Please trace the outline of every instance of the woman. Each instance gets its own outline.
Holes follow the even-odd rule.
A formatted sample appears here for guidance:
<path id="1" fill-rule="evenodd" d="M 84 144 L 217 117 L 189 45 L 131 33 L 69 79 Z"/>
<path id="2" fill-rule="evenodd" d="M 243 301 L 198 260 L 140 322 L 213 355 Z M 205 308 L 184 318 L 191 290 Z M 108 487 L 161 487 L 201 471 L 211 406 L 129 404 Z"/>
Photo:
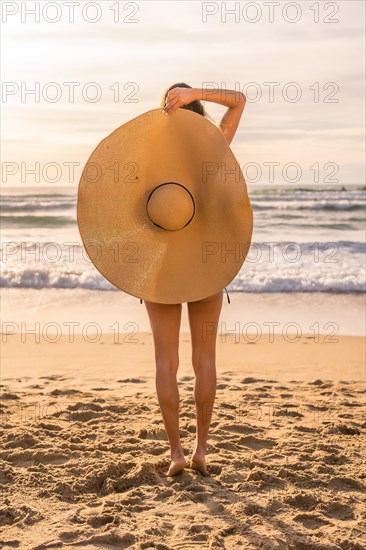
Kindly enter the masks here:
<path id="1" fill-rule="evenodd" d="M 223 289 L 215 294 L 198 301 L 187 303 L 192 345 L 192 362 L 195 375 L 194 395 L 196 411 L 196 442 L 191 459 L 191 466 L 205 475 L 209 475 L 206 464 L 207 439 L 216 392 L 216 365 L 215 361 L 217 328 L 223 300 Z M 156 374 L 156 389 L 165 427 L 170 444 L 171 463 L 166 475 L 173 476 L 182 471 L 187 464 L 180 440 L 179 429 L 179 394 L 177 380 L 179 338 L 182 304 L 162 304 L 144 301 L 152 330 L 155 350 Z M 184 83 L 177 83 L 169 87 L 165 92 L 162 99 L 163 112 L 169 116 L 179 108 L 192 110 L 203 116 L 209 118 L 200 100 L 214 102 L 228 107 L 218 126 L 229 145 L 234 137 L 246 103 L 246 96 L 240 92 L 225 89 L 209 90 L 193 88 Z M 216 333 L 209 335 L 203 342 L 202 329 L 204 323 L 212 323 L 216 328 Z"/>

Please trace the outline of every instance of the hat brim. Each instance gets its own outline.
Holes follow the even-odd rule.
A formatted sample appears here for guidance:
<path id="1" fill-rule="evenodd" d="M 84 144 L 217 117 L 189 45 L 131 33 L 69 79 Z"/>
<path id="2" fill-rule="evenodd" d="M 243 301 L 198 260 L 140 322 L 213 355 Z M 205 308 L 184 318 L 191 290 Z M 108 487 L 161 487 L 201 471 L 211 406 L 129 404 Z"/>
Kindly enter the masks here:
<path id="1" fill-rule="evenodd" d="M 253 226 L 253 215 L 244 178 L 236 159 L 220 130 L 206 118 L 191 111 L 179 109 L 167 117 L 158 108 L 143 114 L 122 125 L 100 142 L 89 158 L 79 182 L 77 208 L 77 222 L 84 246 L 95 267 L 112 284 L 131 295 L 147 301 L 168 304 L 196 301 L 218 292 L 230 283 L 240 270 L 250 246 Z M 195 200 L 195 214 L 190 223 L 180 231 L 167 231 L 154 225 L 147 215 L 146 204 L 151 191 L 164 182 L 177 182 L 189 190 Z"/>

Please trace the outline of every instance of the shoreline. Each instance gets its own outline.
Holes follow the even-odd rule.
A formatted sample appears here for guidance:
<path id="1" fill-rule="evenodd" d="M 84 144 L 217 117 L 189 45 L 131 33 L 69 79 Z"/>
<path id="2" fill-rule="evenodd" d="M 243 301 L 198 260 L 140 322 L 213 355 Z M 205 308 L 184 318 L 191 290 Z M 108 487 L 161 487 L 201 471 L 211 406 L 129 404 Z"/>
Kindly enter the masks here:
<path id="1" fill-rule="evenodd" d="M 223 305 L 220 317 L 218 332 L 223 333 L 232 331 L 242 334 L 312 334 L 360 336 L 366 336 L 365 301 L 365 294 L 295 293 L 249 293 L 229 291 L 230 303 L 228 303 L 226 293 L 223 293 Z M 31 328 L 36 323 L 40 323 L 40 330 L 47 330 L 47 333 L 63 334 L 71 324 L 74 333 L 83 333 L 91 322 L 104 333 L 122 330 L 129 323 L 139 332 L 150 332 L 150 325 L 144 304 L 140 304 L 139 299 L 122 292 L 76 289 L 29 289 L 3 288 L 1 293 L 2 297 L 2 333 L 11 330 L 20 331 L 23 322 L 26 328 Z M 186 302 L 182 306 L 181 333 L 189 333 L 189 326 Z M 13 327 L 7 325 L 3 323 L 13 323 Z"/>

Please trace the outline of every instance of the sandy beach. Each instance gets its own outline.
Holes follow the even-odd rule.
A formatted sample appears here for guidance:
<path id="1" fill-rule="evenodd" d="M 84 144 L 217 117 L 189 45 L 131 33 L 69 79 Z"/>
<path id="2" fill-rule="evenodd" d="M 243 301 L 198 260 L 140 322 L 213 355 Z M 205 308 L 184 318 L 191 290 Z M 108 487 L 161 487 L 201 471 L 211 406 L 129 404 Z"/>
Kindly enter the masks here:
<path id="1" fill-rule="evenodd" d="M 365 136 L 360 113 L 364 113 L 364 79 L 365 2 L 352 0 L 332 2 L 60 1 L 27 1 L 1 2 L 2 86 L 2 138 L 0 281 L 0 550 L 366 550 L 366 225 Z M 204 403 L 212 418 L 207 443 L 207 476 L 191 462 L 196 445 L 195 381 L 187 303 L 183 303 L 179 342 L 179 432 L 187 466 L 175 476 L 165 475 L 171 465 L 171 451 L 156 391 L 154 341 L 146 308 L 139 297 L 165 302 L 203 298 L 227 285 L 217 330 L 216 362 L 217 380 L 215 401 Z M 203 371 L 197 393 L 212 401 L 212 348 L 196 346 L 193 360 Z M 162 375 L 158 384 L 163 410 L 173 410 L 176 389 L 165 368 L 177 353 L 158 350 Z M 215 329 L 211 324 L 214 306 L 206 303 L 194 320 L 194 341 Z M 173 442 L 177 469 L 185 463 L 180 454 L 175 414 Z M 162 330 L 161 312 L 157 311 L 155 341 L 171 341 Z"/>
<path id="2" fill-rule="evenodd" d="M 152 333 L 128 327 L 119 334 L 105 331 L 93 342 L 93 334 L 40 332 L 38 343 L 35 334 L 2 334 L 1 428 L 1 494 L 0 517 L 2 548 L 37 549 L 56 548 L 109 549 L 122 548 L 141 549 L 246 548 L 250 549 L 355 550 L 366 548 L 365 488 L 365 341 L 363 336 L 337 334 L 332 342 L 328 331 L 316 337 L 309 330 L 294 342 L 295 335 L 249 336 L 220 333 L 217 342 L 217 391 L 208 443 L 208 478 L 189 467 L 195 436 L 195 423 L 193 393 L 194 379 L 190 359 L 190 337 L 183 322 L 180 343 L 179 381 L 182 443 L 189 465 L 179 476 L 167 478 L 163 475 L 170 463 L 169 448 L 156 396 Z M 41 323 L 64 319 L 45 303 L 46 290 L 28 318 Z M 139 329 L 146 321 L 145 308 L 138 303 L 125 314 L 131 319 L 140 319 Z M 232 298 L 232 304 L 224 304 L 223 314 L 242 311 Z M 15 324 L 17 311 L 7 309 L 6 320 Z M 304 301 L 297 308 L 304 310 Z M 318 310 L 318 317 L 327 314 Z"/>

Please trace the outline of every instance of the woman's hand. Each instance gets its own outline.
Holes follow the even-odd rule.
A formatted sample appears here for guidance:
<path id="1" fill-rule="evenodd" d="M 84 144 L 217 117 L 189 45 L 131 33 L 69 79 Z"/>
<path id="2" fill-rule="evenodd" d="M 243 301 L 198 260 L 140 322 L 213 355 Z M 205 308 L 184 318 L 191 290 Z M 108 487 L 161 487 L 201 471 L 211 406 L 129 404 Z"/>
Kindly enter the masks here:
<path id="1" fill-rule="evenodd" d="M 191 102 L 195 99 L 192 92 L 194 91 L 193 88 L 177 87 L 169 91 L 167 95 L 165 108 L 164 106 L 163 111 L 166 114 L 170 114 L 179 108 L 184 106 Z"/>

